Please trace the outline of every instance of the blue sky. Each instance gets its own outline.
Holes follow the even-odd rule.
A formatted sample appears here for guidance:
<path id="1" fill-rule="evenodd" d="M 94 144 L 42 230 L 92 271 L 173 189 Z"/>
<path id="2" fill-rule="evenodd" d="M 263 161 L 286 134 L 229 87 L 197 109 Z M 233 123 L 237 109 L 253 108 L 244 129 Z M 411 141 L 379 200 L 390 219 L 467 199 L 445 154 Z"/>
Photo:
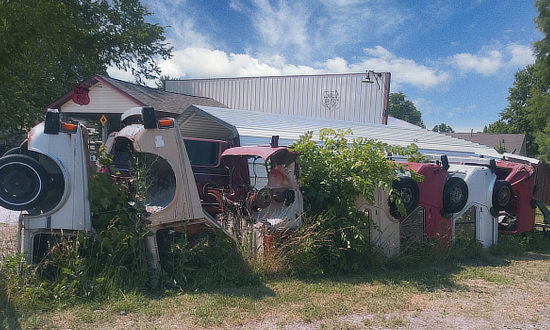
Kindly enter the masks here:
<path id="1" fill-rule="evenodd" d="M 261 0 L 141 0 L 153 14 L 149 21 L 167 26 L 166 37 L 173 47 L 173 58 L 159 63 L 163 74 L 175 78 L 191 78 L 357 72 L 370 70 L 392 72 L 391 92 L 402 91 L 420 110 L 427 129 L 443 122 L 462 132 L 477 131 L 498 119 L 498 114 L 507 104 L 508 89 L 513 85 L 514 73 L 533 62 L 532 43 L 542 38 L 533 21 L 537 14 L 533 0 L 448 0 L 444 1 L 364 0 L 277 1 Z M 109 73 L 116 78 L 132 80 L 127 73 L 110 68 Z"/>

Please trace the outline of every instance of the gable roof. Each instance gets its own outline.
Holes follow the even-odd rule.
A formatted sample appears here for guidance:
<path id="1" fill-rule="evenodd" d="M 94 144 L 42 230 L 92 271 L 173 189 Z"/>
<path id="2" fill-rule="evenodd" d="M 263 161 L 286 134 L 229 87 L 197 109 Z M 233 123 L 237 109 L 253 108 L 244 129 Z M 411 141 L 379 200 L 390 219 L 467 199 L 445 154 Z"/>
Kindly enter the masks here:
<path id="1" fill-rule="evenodd" d="M 153 106 L 156 111 L 176 115 L 180 114 L 192 104 L 220 107 L 225 108 L 225 105 L 210 98 L 194 96 L 161 90 L 149 87 L 127 82 L 106 76 L 95 74 L 79 84 L 85 86 L 90 87 L 99 82 L 109 85 L 127 97 L 140 105 Z M 49 108 L 59 108 L 72 98 L 73 93 L 72 90 L 50 104 L 43 110 L 45 111 Z"/>
<path id="2" fill-rule="evenodd" d="M 477 133 L 448 133 L 448 135 L 458 138 L 474 142 L 494 148 L 501 146 L 505 147 L 506 152 L 514 154 L 522 155 L 526 155 L 525 144 L 525 134 L 499 134 Z"/>

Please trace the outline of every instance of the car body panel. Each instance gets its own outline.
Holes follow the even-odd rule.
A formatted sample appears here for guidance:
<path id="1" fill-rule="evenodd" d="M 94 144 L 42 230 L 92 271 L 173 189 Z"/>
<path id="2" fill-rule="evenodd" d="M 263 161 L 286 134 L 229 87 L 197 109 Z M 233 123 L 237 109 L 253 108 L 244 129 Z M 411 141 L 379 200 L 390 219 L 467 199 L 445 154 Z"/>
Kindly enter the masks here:
<path id="1" fill-rule="evenodd" d="M 498 233 L 507 234 L 515 234 L 533 231 L 535 228 L 535 208 L 532 204 L 533 195 L 535 186 L 535 180 L 534 175 L 535 171 L 533 166 L 525 164 L 498 160 L 500 161 L 496 161 L 498 179 L 509 181 L 512 188 L 512 199 L 509 208 L 504 212 L 499 215 L 499 223 L 503 217 L 513 217 L 514 225 L 505 227 L 501 225 Z"/>
<path id="2" fill-rule="evenodd" d="M 460 219 L 474 208 L 476 212 L 472 211 L 475 218 L 475 237 L 470 237 L 475 239 L 487 248 L 497 243 L 498 239 L 498 225 L 497 218 L 491 213 L 493 189 L 498 176 L 489 168 L 483 166 L 456 164 L 450 164 L 448 171 L 450 176 L 455 176 L 463 179 L 466 183 L 468 187 L 468 199 L 464 208 L 459 212 L 452 215 L 453 223 L 453 235 L 456 239 L 457 228 L 455 227 L 461 223 Z"/>
<path id="3" fill-rule="evenodd" d="M 113 146 L 117 140 L 126 139 L 131 142 L 135 152 L 155 155 L 160 157 L 168 163 L 175 177 L 174 192 L 168 196 L 174 198 L 164 202 L 160 208 L 155 205 L 147 205 L 151 213 L 147 218 L 150 222 L 151 229 L 186 224 L 206 224 L 211 226 L 220 227 L 217 223 L 205 214 L 202 208 L 196 184 L 188 184 L 196 182 L 193 173 L 186 151 L 184 142 L 178 128 L 154 129 L 145 129 L 142 124 L 133 124 L 125 127 L 111 137 L 107 144 L 108 150 L 112 151 Z"/>

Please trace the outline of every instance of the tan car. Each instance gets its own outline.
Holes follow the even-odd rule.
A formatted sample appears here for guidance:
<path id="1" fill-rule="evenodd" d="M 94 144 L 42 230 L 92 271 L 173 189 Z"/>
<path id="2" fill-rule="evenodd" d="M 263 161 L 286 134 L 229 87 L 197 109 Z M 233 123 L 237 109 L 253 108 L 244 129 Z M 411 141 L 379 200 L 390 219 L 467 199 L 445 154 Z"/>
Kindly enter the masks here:
<path id="1" fill-rule="evenodd" d="M 142 107 L 141 111 L 142 123 L 128 125 L 110 136 L 106 144 L 107 150 L 114 155 L 114 165 L 118 167 L 118 176 L 133 176 L 130 172 L 130 163 L 138 157 L 145 167 L 150 180 L 146 198 L 147 221 L 152 232 L 156 234 L 159 230 L 183 227 L 190 233 L 197 233 L 209 228 L 221 228 L 218 222 L 206 213 L 203 209 L 183 139 L 172 118 L 156 120 L 153 107 Z M 157 235 L 147 236 L 147 243 L 157 266 L 159 262 Z M 136 113 L 132 108 L 131 113 Z"/>
<path id="2" fill-rule="evenodd" d="M 219 228 L 235 239 L 243 238 L 246 231 L 252 231 L 256 238 L 253 247 L 263 254 L 265 237 L 274 231 L 292 229 L 300 225 L 303 208 L 303 199 L 300 191 L 298 166 L 295 162 L 297 156 L 285 147 L 276 146 L 244 147 L 231 148 L 215 140 L 200 140 L 201 145 L 210 144 L 220 144 L 219 148 L 208 148 L 204 150 L 219 150 L 218 159 L 211 162 L 212 166 L 206 167 L 189 160 L 186 144 L 196 141 L 183 138 L 173 119 L 156 120 L 153 107 L 132 108 L 121 116 L 121 120 L 128 125 L 110 136 L 106 144 L 107 149 L 113 156 L 113 161 L 119 176 L 131 178 L 135 174 L 129 173 L 130 163 L 138 159 L 146 166 L 150 181 L 146 201 L 147 219 L 152 232 L 157 234 L 148 238 L 148 245 L 158 265 L 158 252 L 159 240 L 166 235 L 166 229 L 173 231 L 185 231 L 189 239 L 206 231 L 210 228 Z M 256 175 L 257 169 L 253 168 L 250 174 L 247 167 L 248 159 L 254 159 L 254 163 L 260 163 L 265 172 L 265 183 L 261 188 L 251 184 L 251 175 Z M 137 120 L 138 123 L 127 124 Z M 254 177 L 254 183 L 259 178 Z"/>

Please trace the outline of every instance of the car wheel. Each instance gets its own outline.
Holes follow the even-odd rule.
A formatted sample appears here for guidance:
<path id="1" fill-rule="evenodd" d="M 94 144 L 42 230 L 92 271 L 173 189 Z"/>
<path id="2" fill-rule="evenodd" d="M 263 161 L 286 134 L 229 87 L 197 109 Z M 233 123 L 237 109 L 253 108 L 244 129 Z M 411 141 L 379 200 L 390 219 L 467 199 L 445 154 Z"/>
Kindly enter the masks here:
<path id="1" fill-rule="evenodd" d="M 419 201 L 419 191 L 418 184 L 412 178 L 408 177 L 401 177 L 398 179 L 393 180 L 392 185 L 393 189 L 397 192 L 405 208 L 407 216 L 416 209 Z M 401 216 L 396 206 L 395 202 L 390 202 L 390 213 L 395 217 L 400 218 Z"/>
<path id="2" fill-rule="evenodd" d="M 21 154 L 21 150 L 20 147 L 14 147 L 9 149 L 2 155 L 5 156 L 15 154 Z"/>
<path id="3" fill-rule="evenodd" d="M 512 196 L 512 189 L 511 185 L 508 181 L 502 180 L 496 180 L 493 190 L 492 201 L 493 208 L 497 211 L 505 210 L 508 206 L 511 200 Z"/>
<path id="4" fill-rule="evenodd" d="M 443 192 L 443 208 L 446 213 L 457 213 L 461 211 L 464 207 L 468 199 L 468 187 L 466 183 L 462 178 L 454 177 L 450 177 L 445 184 Z"/>
<path id="5" fill-rule="evenodd" d="M 253 204 L 256 207 L 260 208 L 264 208 L 268 207 L 271 203 L 273 198 L 273 194 L 271 189 L 269 188 L 261 188 L 256 194 Z"/>
<path id="6" fill-rule="evenodd" d="M 34 208 L 40 203 L 47 193 L 48 175 L 42 166 L 34 159 L 26 155 L 14 154 L 0 158 L 0 206 L 12 210 L 20 211 Z"/>

